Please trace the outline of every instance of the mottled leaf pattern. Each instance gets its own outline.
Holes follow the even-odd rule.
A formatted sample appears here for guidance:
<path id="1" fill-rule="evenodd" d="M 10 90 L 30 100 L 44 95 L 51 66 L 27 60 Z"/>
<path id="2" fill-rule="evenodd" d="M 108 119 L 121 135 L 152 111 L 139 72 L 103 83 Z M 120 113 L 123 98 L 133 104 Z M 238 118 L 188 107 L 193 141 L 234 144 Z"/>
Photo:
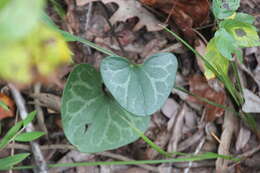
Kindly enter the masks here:
<path id="1" fill-rule="evenodd" d="M 213 0 L 212 9 L 214 16 L 219 19 L 224 19 L 230 16 L 238 9 L 240 4 L 240 0 Z"/>
<path id="2" fill-rule="evenodd" d="M 178 64 L 176 58 L 173 54 L 169 53 L 159 53 L 152 56 L 145 61 L 144 64 L 131 64 L 128 60 L 121 57 L 110 56 L 104 59 L 101 64 L 101 71 L 102 77 L 106 86 L 120 105 L 131 113 L 142 116 L 150 115 L 159 109 L 164 103 L 168 97 L 174 85 L 175 78 Z"/>
<path id="3" fill-rule="evenodd" d="M 132 142 L 138 138 L 138 135 L 129 126 L 126 121 L 127 120 L 143 131 L 145 131 L 149 123 L 149 117 L 138 117 L 124 110 L 113 98 L 113 97 L 103 91 L 101 76 L 94 68 L 86 64 L 81 64 L 76 67 L 70 75 L 65 88 L 62 99 L 62 120 L 65 134 L 69 141 L 74 145 L 82 152 L 99 152 L 107 150 L 114 149 Z"/>

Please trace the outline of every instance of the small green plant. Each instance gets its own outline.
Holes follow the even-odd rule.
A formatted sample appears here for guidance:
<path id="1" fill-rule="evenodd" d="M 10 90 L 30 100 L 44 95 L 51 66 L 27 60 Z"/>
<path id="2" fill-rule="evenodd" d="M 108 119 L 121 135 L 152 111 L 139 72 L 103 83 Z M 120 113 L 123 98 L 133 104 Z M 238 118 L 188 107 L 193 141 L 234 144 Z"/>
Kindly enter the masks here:
<path id="1" fill-rule="evenodd" d="M 239 8 L 240 0 L 223 1 L 221 0 L 213 0 L 212 10 L 218 24 L 218 29 L 215 34 L 213 38 L 208 43 L 205 57 L 212 66 L 222 75 L 227 75 L 230 62 L 234 60 L 233 57 L 234 54 L 240 60 L 241 64 L 243 61 L 241 48 L 260 46 L 260 43 L 256 28 L 254 27 L 253 23 L 255 19 L 253 16 L 243 13 L 236 13 L 236 10 Z M 209 69 L 207 67 L 204 73 L 207 79 L 211 79 L 217 75 Z"/>
<path id="2" fill-rule="evenodd" d="M 62 115 L 64 131 L 70 142 L 76 146 L 81 152 L 98 152 L 116 148 L 127 144 L 135 140 L 140 136 L 129 126 L 129 122 L 142 131 L 146 130 L 149 123 L 149 116 L 161 107 L 172 90 L 177 69 L 177 61 L 174 55 L 169 53 L 161 53 L 152 56 L 142 64 L 133 64 L 123 57 L 114 56 L 110 56 L 104 59 L 101 64 L 101 73 L 97 72 L 94 68 L 87 64 L 83 64 L 76 66 L 69 76 L 64 92 L 62 100 Z M 102 84 L 103 82 L 110 92 L 105 91 Z"/>
<path id="3" fill-rule="evenodd" d="M 44 133 L 42 132 L 23 132 L 26 126 L 31 122 L 32 122 L 35 117 L 36 113 L 37 112 L 31 112 L 27 117 L 27 118 L 23 120 L 16 123 L 7 133 L 0 141 L 0 151 L 4 149 L 9 143 L 13 141 L 22 142 L 29 142 L 39 138 L 40 137 L 44 135 Z M 9 156 L 5 158 L 1 158 L 0 161 L 0 170 L 6 170 L 11 169 L 14 165 L 19 163 L 31 154 L 27 153 L 19 153 L 21 154 L 16 154 L 12 156 Z"/>
<path id="4" fill-rule="evenodd" d="M 110 55 L 101 62 L 100 73 L 90 66 L 86 64 L 76 66 L 70 75 L 63 94 L 62 103 L 62 119 L 65 133 L 70 142 L 76 146 L 81 152 L 95 152 L 113 149 L 127 144 L 137 139 L 141 135 L 134 131 L 135 128 L 145 131 L 149 122 L 149 116 L 161 107 L 167 98 L 174 85 L 175 77 L 178 65 L 175 56 L 169 53 L 164 53 L 156 54 L 147 59 L 143 64 L 133 64 L 123 57 L 121 57 L 90 42 L 71 35 L 63 31 L 59 31 L 70 41 L 79 41 L 104 53 Z M 239 91 L 230 79 L 228 75 L 229 64 L 234 62 L 234 54 L 241 62 L 243 61 L 241 48 L 256 46 L 260 45 L 259 38 L 257 34 L 256 29 L 253 25 L 254 18 L 248 14 L 240 13 L 235 13 L 239 6 L 240 1 L 236 0 L 230 1 L 226 1 L 214 0 L 212 9 L 218 24 L 218 29 L 214 36 L 207 45 L 205 57 L 201 55 L 174 33 L 166 29 L 170 32 L 190 48 L 193 52 L 201 57 L 205 64 L 205 69 L 204 74 L 208 80 L 217 76 L 233 97 L 239 107 L 243 104 L 243 100 L 239 78 L 237 80 Z M 54 26 L 52 22 L 44 17 L 49 25 Z M 103 83 L 109 91 L 103 88 Z"/>

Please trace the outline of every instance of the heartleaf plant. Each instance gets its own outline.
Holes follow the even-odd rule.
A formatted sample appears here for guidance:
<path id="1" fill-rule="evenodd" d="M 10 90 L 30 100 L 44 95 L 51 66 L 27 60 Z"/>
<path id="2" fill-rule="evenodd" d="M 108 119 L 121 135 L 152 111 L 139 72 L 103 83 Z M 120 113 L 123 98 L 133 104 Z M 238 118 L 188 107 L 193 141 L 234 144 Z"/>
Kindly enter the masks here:
<path id="1" fill-rule="evenodd" d="M 213 38 L 212 38 L 207 46 L 205 58 L 209 61 L 212 66 L 219 70 L 223 72 L 221 75 L 225 75 L 227 76 L 229 64 L 233 60 L 234 54 L 242 63 L 243 61 L 241 48 L 260 46 L 260 42 L 259 37 L 257 33 L 257 30 L 253 24 L 255 19 L 253 16 L 243 13 L 236 13 L 236 11 L 239 7 L 240 3 L 240 0 L 213 0 L 212 10 L 218 24 L 218 29 L 215 34 Z M 207 79 L 213 79 L 216 75 L 210 69 L 206 67 L 204 74 Z"/>
<path id="2" fill-rule="evenodd" d="M 110 56 L 104 59 L 101 63 L 100 72 L 96 71 L 93 67 L 87 64 L 77 65 L 70 74 L 65 87 L 62 99 L 62 118 L 65 134 L 69 141 L 81 151 L 91 153 L 114 149 L 132 142 L 139 138 L 139 134 L 132 128 L 134 127 L 143 132 L 146 130 L 149 124 L 150 115 L 159 109 L 163 105 L 170 93 L 174 85 L 175 77 L 177 69 L 177 61 L 175 56 L 170 53 L 160 53 L 150 57 L 142 64 L 133 64 L 125 58 L 117 56 Z"/>
<path id="3" fill-rule="evenodd" d="M 137 115 L 143 116 L 150 115 L 160 108 L 164 103 L 173 87 L 177 69 L 177 61 L 173 54 L 167 53 L 159 53 L 152 56 L 143 63 L 145 64 L 139 64 L 135 65 L 130 63 L 127 59 L 119 57 L 109 57 L 103 60 L 101 64 L 101 73 L 105 84 L 111 93 L 121 106 L 127 110 Z"/>

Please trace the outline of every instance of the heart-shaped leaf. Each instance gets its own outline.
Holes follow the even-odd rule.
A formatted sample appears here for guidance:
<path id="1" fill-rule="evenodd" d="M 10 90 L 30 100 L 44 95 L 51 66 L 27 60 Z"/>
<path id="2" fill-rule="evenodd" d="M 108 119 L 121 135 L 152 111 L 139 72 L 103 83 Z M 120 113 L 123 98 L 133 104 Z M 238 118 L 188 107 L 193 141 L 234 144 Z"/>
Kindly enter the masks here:
<path id="1" fill-rule="evenodd" d="M 145 61 L 144 64 L 134 64 L 130 63 L 127 59 L 120 57 L 111 56 L 104 59 L 101 64 L 101 71 L 102 77 L 106 86 L 120 105 L 131 113 L 142 116 L 150 115 L 159 109 L 163 105 L 170 93 L 174 85 L 177 68 L 178 65 L 176 57 L 170 53 L 159 53 L 152 56 Z"/>
<path id="2" fill-rule="evenodd" d="M 145 131 L 149 123 L 149 117 L 138 117 L 126 111 L 115 101 L 113 97 L 104 91 L 100 74 L 92 66 L 85 64 L 79 65 L 72 71 L 66 84 L 62 99 L 62 121 L 65 134 L 69 141 L 74 145 L 82 152 L 99 152 L 107 150 L 114 149 L 132 142 L 140 136 L 128 125 L 129 122 L 139 129 Z"/>

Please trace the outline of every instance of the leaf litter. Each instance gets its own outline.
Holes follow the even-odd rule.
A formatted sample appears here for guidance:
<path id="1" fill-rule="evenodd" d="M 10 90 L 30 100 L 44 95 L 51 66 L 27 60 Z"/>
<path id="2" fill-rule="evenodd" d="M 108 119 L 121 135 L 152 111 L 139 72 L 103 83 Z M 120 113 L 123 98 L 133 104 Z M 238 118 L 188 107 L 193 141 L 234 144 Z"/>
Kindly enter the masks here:
<path id="1" fill-rule="evenodd" d="M 172 28 L 183 35 L 188 40 L 192 41 L 198 36 L 194 36 L 193 28 L 207 24 L 207 20 L 211 21 L 209 17 L 198 18 L 203 14 L 207 14 L 207 5 L 201 6 L 205 11 L 200 11 L 200 15 L 194 15 L 189 13 L 193 10 L 181 9 L 180 0 L 164 1 L 171 3 L 169 6 L 164 6 L 160 11 L 155 5 L 146 3 L 149 7 L 143 5 L 139 2 L 132 0 L 102 0 L 109 10 L 109 18 L 97 8 L 97 0 L 78 0 L 75 6 L 69 0 L 65 1 L 72 17 L 65 25 L 77 34 L 94 41 L 120 54 L 121 52 L 119 45 L 115 40 L 115 35 L 111 34 L 110 30 L 114 29 L 118 35 L 130 60 L 136 60 L 141 61 L 152 52 L 159 52 L 176 44 L 176 40 L 159 30 L 163 29 L 157 25 L 164 22 L 168 15 L 170 16 L 170 22 L 174 21 L 177 26 Z M 223 132 L 221 128 L 224 123 L 223 114 L 224 110 L 204 103 L 193 97 L 186 97 L 188 96 L 174 90 L 163 108 L 154 114 L 149 129 L 145 134 L 166 150 L 172 151 L 172 148 L 176 148 L 180 151 L 191 153 L 195 151 L 202 138 L 206 139 L 201 151 L 217 152 L 218 147 L 221 145 L 212 134 L 219 138 Z M 49 137 L 52 144 L 63 144 L 62 148 L 50 150 L 46 150 L 45 154 L 48 159 L 57 163 L 80 161 L 111 161 L 118 160 L 110 155 L 82 155 L 69 148 L 65 148 L 68 144 L 63 135 L 62 129 L 55 124 L 55 120 L 60 119 L 59 113 L 60 97 L 63 90 L 50 83 L 43 87 L 41 95 L 32 95 L 30 88 L 23 93 L 42 100 L 42 105 L 46 119 L 46 125 L 51 133 Z M 180 72 L 179 75 L 183 79 L 178 85 L 187 88 L 193 93 L 208 99 L 225 105 L 226 96 L 224 91 L 215 91 L 202 76 L 193 74 L 199 72 L 198 66 L 189 53 L 189 61 L 192 65 L 187 74 Z M 230 153 L 237 154 L 245 152 L 253 148 L 258 144 L 254 134 L 248 132 L 247 128 L 239 123 L 240 130 L 233 130 L 238 134 L 231 136 L 235 144 L 231 143 Z M 110 152 L 118 156 L 126 156 L 132 159 L 136 159 L 143 158 L 144 155 L 154 159 L 160 159 L 162 156 L 157 153 L 152 153 L 148 146 L 141 139 L 134 143 Z M 74 57 L 82 56 L 75 62 L 98 64 L 103 55 L 93 50 L 90 53 L 85 46 L 81 46 L 73 43 L 71 46 L 74 53 L 77 52 Z M 67 168 L 61 171 L 68 172 L 77 172 L 96 171 L 103 172 L 110 171 L 125 172 L 149 170 L 144 167 L 139 169 L 133 170 L 134 166 L 102 167 L 92 166 L 94 167 L 79 167 L 75 169 Z M 246 89 L 244 93 L 246 98 L 243 109 L 254 112 L 258 110 L 257 105 L 259 97 L 258 90 L 252 90 Z M 207 172 L 212 172 L 216 163 L 209 161 L 201 162 L 194 162 L 193 166 L 190 171 L 195 173 L 200 172 L 202 168 Z M 168 165 L 160 164 L 160 168 L 168 169 L 168 171 L 180 171 L 189 166 L 187 162 L 182 164 L 172 164 L 174 168 Z M 93 3 L 94 8 L 90 17 L 92 21 L 89 30 L 85 31 L 87 17 L 86 16 L 89 7 L 89 3 Z M 239 165 L 242 171 L 251 168 L 257 170 L 256 163 L 249 159 L 243 165 Z M 171 13 L 172 1 L 177 2 L 179 9 L 178 13 Z M 259 67 L 259 63 L 253 68 L 249 68 L 257 79 L 257 75 Z M 181 57 L 183 53 L 189 52 L 180 46 L 177 55 Z M 189 103 L 185 106 L 185 115 L 180 115 L 180 109 L 185 103 Z M 191 100 L 195 103 L 203 106 L 203 108 L 196 108 L 190 105 Z M 3 120 L 5 126 L 10 126 L 10 118 Z M 253 9 L 246 5 L 241 7 L 242 10 Z M 106 18 L 111 22 L 114 28 L 109 28 Z M 68 75 L 64 74 L 58 78 L 64 80 Z M 260 51 L 256 49 L 252 52 L 259 55 Z M 51 101 L 49 101 L 45 94 L 50 94 Z M 203 115 L 210 122 L 202 121 Z M 42 144 L 47 146 L 47 141 L 43 140 Z M 252 62 L 248 62 L 247 67 L 252 66 Z M 260 155 L 256 154 L 254 158 L 259 159 Z M 187 32 L 183 31 L 182 28 L 188 28 Z M 60 172 L 60 169 L 53 169 L 53 171 Z M 153 166 L 154 172 L 159 172 Z M 174 19 L 180 14 L 179 19 Z M 138 18 L 137 22 L 132 18 Z M 177 126 L 175 122 L 181 122 Z M 156 1 L 161 4 L 163 1 Z M 37 121 L 34 123 L 37 128 Z M 30 101 L 29 96 L 26 101 Z M 179 61 L 183 63 L 180 57 Z M 197 166 L 201 168 L 192 168 Z M 184 64 L 182 68 L 186 68 Z M 188 2 L 183 1 L 184 4 Z"/>

